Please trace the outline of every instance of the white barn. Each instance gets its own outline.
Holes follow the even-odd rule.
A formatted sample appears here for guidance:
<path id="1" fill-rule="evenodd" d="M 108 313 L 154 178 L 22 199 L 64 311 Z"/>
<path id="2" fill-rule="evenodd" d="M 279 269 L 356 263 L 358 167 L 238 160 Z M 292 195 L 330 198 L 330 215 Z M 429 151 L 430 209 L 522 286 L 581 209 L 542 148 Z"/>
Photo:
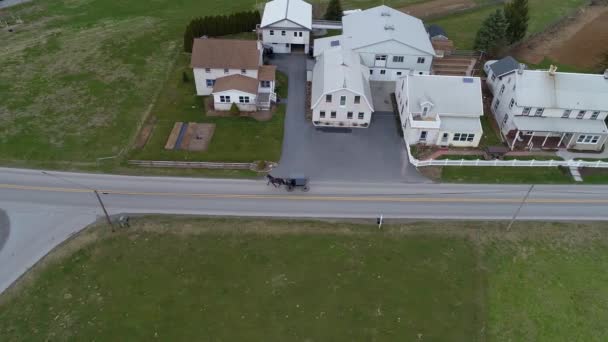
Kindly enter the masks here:
<path id="1" fill-rule="evenodd" d="M 317 60 L 313 70 L 311 97 L 312 118 L 314 126 L 357 127 L 368 127 L 374 110 L 371 95 L 371 89 L 369 83 L 369 69 L 361 64 L 359 55 L 350 50 L 336 47 L 331 49 L 327 49 Z"/>
<path id="2" fill-rule="evenodd" d="M 411 145 L 421 144 L 426 145 L 465 147 L 477 147 L 483 133 L 480 118 L 483 114 L 483 107 L 481 87 L 481 80 L 476 77 L 425 75 L 411 74 L 397 80 L 396 85 L 396 97 L 399 114 L 404 133 L 404 140 Z"/>
<path id="3" fill-rule="evenodd" d="M 262 40 L 264 47 L 271 48 L 276 53 L 289 53 L 299 51 L 306 53 L 308 52 L 310 43 L 310 33 L 312 29 L 312 6 L 301 0 L 274 0 L 265 4 L 262 20 L 260 28 Z"/>
<path id="4" fill-rule="evenodd" d="M 314 40 L 314 55 L 318 56 L 333 46 L 339 45 L 357 52 L 361 57 L 362 63 L 369 68 L 370 80 L 375 81 L 393 81 L 413 71 L 418 74 L 429 74 L 435 53 L 428 34 L 422 21 L 419 19 L 383 5 L 343 16 L 343 34 L 336 36 L 318 39 Z"/>

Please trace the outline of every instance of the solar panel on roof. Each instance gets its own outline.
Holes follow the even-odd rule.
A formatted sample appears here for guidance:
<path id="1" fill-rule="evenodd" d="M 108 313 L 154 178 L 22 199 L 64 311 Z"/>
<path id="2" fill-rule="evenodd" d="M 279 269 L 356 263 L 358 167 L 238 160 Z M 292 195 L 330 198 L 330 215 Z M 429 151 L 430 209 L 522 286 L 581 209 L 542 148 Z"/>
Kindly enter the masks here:
<path id="1" fill-rule="evenodd" d="M 338 40 L 333 40 L 335 41 L 331 41 L 330 44 L 331 47 L 340 46 L 340 41 Z"/>
<path id="2" fill-rule="evenodd" d="M 463 78 L 463 83 L 474 83 L 474 79 L 472 78 L 467 77 Z"/>

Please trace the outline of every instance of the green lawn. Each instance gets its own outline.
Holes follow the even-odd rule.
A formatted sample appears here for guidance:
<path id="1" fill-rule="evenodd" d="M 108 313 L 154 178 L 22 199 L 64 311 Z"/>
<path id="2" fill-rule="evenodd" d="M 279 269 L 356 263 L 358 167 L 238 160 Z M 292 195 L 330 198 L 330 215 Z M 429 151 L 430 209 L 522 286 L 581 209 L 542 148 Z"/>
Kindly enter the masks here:
<path id="1" fill-rule="evenodd" d="M 505 167 L 447 166 L 442 168 L 441 177 L 441 181 L 445 182 L 460 183 L 478 183 L 491 184 L 495 183 L 530 184 L 566 184 L 574 182 L 568 171 L 557 167 Z"/>
<path id="2" fill-rule="evenodd" d="M 481 118 L 480 116 L 480 121 L 482 126 L 483 134 L 479 145 L 481 148 L 485 147 L 503 145 L 503 143 L 497 131 L 491 123 L 495 120 L 491 112 L 486 112 Z"/>
<path id="3" fill-rule="evenodd" d="M 544 341 L 603 340 L 608 334 L 605 318 L 608 314 L 608 250 L 605 224 L 558 224 L 518 222 L 507 232 L 504 222 L 457 222 L 388 224 L 380 232 L 373 224 L 335 223 L 308 221 L 210 219 L 196 218 L 147 217 L 133 219 L 132 228 L 112 234 L 104 225 L 91 228 L 72 239 L 38 265 L 0 298 L 0 333 L 5 341 L 38 340 L 88 340 L 111 341 L 118 339 L 140 340 L 313 341 Z"/>
<path id="4" fill-rule="evenodd" d="M 203 98 L 196 95 L 192 73 L 189 67 L 189 54 L 182 53 L 178 57 L 164 88 L 160 94 L 150 114 L 157 118 L 156 126 L 146 146 L 141 150 L 133 150 L 129 159 L 215 161 L 238 162 L 251 162 L 256 160 L 279 161 L 283 137 L 285 106 L 279 105 L 271 121 L 259 122 L 252 118 L 240 117 L 206 117 L 203 103 Z M 207 151 L 203 152 L 176 151 L 164 149 L 166 141 L 176 121 L 189 122 L 207 122 L 216 124 L 214 135 Z M 189 75 L 190 82 L 183 82 L 182 77 L 184 71 Z"/>
<path id="5" fill-rule="evenodd" d="M 288 81 L 287 74 L 286 76 L 283 72 L 277 71 L 276 72 L 276 82 L 275 91 L 277 94 L 279 98 L 288 98 Z"/>
<path id="6" fill-rule="evenodd" d="M 472 49 L 476 34 L 483 20 L 492 12 L 498 8 L 502 8 L 502 4 L 495 6 L 491 6 L 468 12 L 449 16 L 431 21 L 434 23 L 441 25 L 446 31 L 448 35 L 454 42 L 458 49 Z M 552 1 L 540 0 L 529 0 L 530 19 L 528 33 L 534 33 L 539 32 L 545 29 L 550 24 L 579 7 L 583 6 L 588 1 L 582 0 L 556 0 Z"/>

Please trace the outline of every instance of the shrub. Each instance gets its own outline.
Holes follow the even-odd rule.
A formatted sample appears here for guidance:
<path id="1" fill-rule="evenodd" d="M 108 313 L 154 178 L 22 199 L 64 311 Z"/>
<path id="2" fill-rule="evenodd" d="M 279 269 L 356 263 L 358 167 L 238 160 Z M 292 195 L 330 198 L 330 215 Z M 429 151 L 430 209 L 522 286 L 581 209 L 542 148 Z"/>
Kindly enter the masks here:
<path id="1" fill-rule="evenodd" d="M 259 160 L 261 161 L 258 161 L 256 166 L 257 168 L 257 170 L 265 170 L 267 166 L 267 162 L 263 160 Z"/>
<path id="2" fill-rule="evenodd" d="M 182 79 L 183 83 L 188 83 L 190 81 L 188 75 L 186 71 L 183 71 L 182 75 Z"/>
<path id="3" fill-rule="evenodd" d="M 237 105 L 236 103 L 232 103 L 231 107 L 230 108 L 230 113 L 235 116 L 239 116 L 240 114 L 240 110 Z"/>

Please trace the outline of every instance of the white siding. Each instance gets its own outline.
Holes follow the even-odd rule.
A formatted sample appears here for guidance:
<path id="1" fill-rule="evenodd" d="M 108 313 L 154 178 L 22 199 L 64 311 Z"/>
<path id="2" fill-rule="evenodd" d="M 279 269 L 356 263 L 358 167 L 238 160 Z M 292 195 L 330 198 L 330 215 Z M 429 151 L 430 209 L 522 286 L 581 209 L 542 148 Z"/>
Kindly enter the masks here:
<path id="1" fill-rule="evenodd" d="M 395 41 L 387 41 L 356 49 L 354 50 L 360 54 L 363 64 L 369 67 L 373 70 L 369 80 L 395 80 L 397 77 L 405 75 L 411 70 L 425 74 L 429 74 L 430 72 L 433 56 L 429 54 Z M 387 55 L 386 63 L 377 63 L 375 59 L 376 55 Z M 392 58 L 396 56 L 403 56 L 403 62 L 394 62 Z M 418 63 L 418 58 L 424 58 L 424 63 Z M 381 74 L 381 70 L 385 70 L 385 75 Z M 396 73 L 401 72 L 400 76 Z"/>
<path id="2" fill-rule="evenodd" d="M 204 68 L 195 68 L 193 69 L 196 87 L 197 95 L 202 96 L 211 94 L 213 87 L 208 87 L 205 80 L 215 80 L 222 77 L 237 74 L 242 74 L 240 69 L 229 69 L 227 74 L 224 71 L 224 69 L 215 68 L 211 68 L 208 73 Z M 245 71 L 247 73 L 242 75 L 255 78 L 259 77 L 258 76 L 258 69 L 250 69 Z"/>
<path id="3" fill-rule="evenodd" d="M 232 103 L 236 103 L 241 111 L 256 111 L 256 95 L 236 90 L 229 90 L 227 91 L 219 92 L 213 94 L 214 104 L 214 108 L 217 110 L 230 110 Z M 249 97 L 249 104 L 245 104 L 239 103 L 239 96 L 245 96 Z M 222 103 L 220 100 L 220 96 L 230 96 L 230 103 Z"/>
<path id="4" fill-rule="evenodd" d="M 266 47 L 272 47 L 275 53 L 291 53 L 291 44 L 299 44 L 304 45 L 305 52 L 308 52 L 308 50 L 310 39 L 310 32 L 308 29 L 286 20 L 281 21 L 281 22 L 270 25 L 262 29 L 262 41 Z M 269 31 L 274 31 L 272 36 Z M 285 33 L 284 37 L 282 34 L 283 30 Z M 295 31 L 297 36 L 293 36 Z"/>
<path id="5" fill-rule="evenodd" d="M 343 89 L 330 93 L 332 96 L 332 103 L 326 103 L 326 94 L 323 95 L 320 102 L 312 109 L 312 122 L 320 122 L 319 126 L 323 126 L 327 124 L 334 126 L 340 126 L 340 122 L 345 126 L 353 126 L 354 123 L 360 126 L 364 124 L 369 124 L 371 120 L 372 111 L 365 99 L 363 95 L 356 94 L 348 90 Z M 345 106 L 340 106 L 340 96 L 346 96 L 346 101 Z M 354 96 L 361 96 L 361 100 L 359 104 L 354 103 Z M 325 111 L 325 118 L 320 118 L 320 111 Z M 336 111 L 336 118 L 331 118 L 331 112 Z M 353 116 L 352 119 L 348 119 L 348 112 L 352 112 Z M 364 113 L 363 119 L 359 119 L 359 113 Z"/>

